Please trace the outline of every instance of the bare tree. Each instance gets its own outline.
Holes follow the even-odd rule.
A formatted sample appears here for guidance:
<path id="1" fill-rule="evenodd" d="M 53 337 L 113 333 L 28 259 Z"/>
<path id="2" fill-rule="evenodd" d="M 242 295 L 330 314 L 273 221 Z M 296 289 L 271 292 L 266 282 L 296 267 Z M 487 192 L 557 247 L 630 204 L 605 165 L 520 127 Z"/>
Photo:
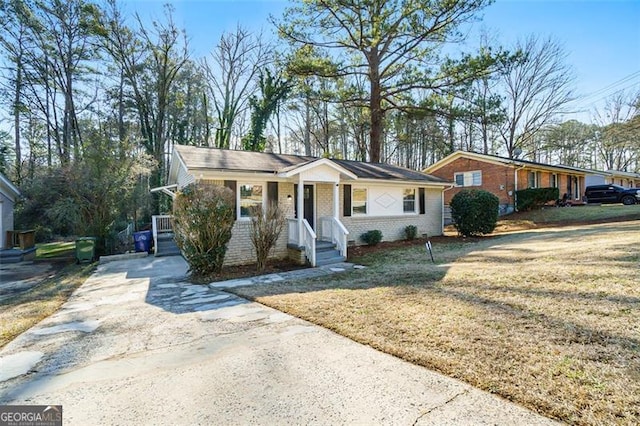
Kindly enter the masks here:
<path id="1" fill-rule="evenodd" d="M 147 153 L 156 160 L 157 168 L 150 174 L 150 184 L 155 187 L 161 186 L 164 182 L 171 141 L 169 137 L 172 129 L 169 123 L 172 95 L 180 72 L 189 61 L 188 45 L 185 33 L 177 27 L 172 17 L 173 11 L 169 5 L 165 7 L 165 21 L 154 21 L 151 26 L 145 25 L 137 15 L 137 29 L 132 29 L 126 24 L 126 20 L 115 1 L 109 0 L 102 24 L 102 47 L 113 59 L 127 88 L 118 101 L 120 110 L 126 105 L 132 105 L 138 120 L 142 145 Z M 152 212 L 158 212 L 160 208 L 160 200 L 155 196 L 150 207 Z M 121 129 L 123 116 L 121 111 L 119 117 Z"/>
<path id="2" fill-rule="evenodd" d="M 574 79 L 573 72 L 566 62 L 567 54 L 559 44 L 551 39 L 540 40 L 536 36 L 531 36 L 524 41 L 516 44 L 517 57 L 513 60 L 505 61 L 500 71 L 501 87 L 506 117 L 501 133 L 508 156 L 513 159 L 516 148 L 520 148 L 558 114 L 564 112 L 568 103 L 574 99 L 572 86 Z"/>
<path id="3" fill-rule="evenodd" d="M 633 169 L 640 156 L 640 94 L 634 94 L 630 95 L 623 92 L 618 92 L 608 98 L 602 111 L 595 111 L 595 118 L 600 128 L 598 146 L 599 157 L 607 170 L 626 170 Z"/>
<path id="4" fill-rule="evenodd" d="M 256 90 L 259 71 L 273 61 L 273 51 L 272 46 L 264 41 L 261 34 L 254 34 L 238 26 L 234 33 L 226 33 L 222 35 L 216 47 L 211 53 L 210 58 L 203 61 L 203 65 L 208 82 L 208 87 L 218 122 L 215 137 L 215 146 L 219 148 L 229 148 L 233 129 L 237 118 L 248 106 L 248 99 Z"/>

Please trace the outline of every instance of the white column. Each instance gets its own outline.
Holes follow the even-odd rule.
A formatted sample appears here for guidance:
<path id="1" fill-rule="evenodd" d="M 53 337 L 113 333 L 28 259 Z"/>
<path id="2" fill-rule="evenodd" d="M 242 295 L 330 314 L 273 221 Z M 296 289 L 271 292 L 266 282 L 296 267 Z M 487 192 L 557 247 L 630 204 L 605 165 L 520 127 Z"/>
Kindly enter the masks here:
<path id="1" fill-rule="evenodd" d="M 336 183 L 333 187 L 333 216 L 335 219 L 339 219 L 339 185 L 340 184 Z"/>
<path id="2" fill-rule="evenodd" d="M 298 185 L 297 192 L 297 209 L 298 215 L 297 219 L 299 240 L 298 245 L 302 242 L 303 230 L 304 208 L 304 182 L 301 175 L 299 175 Z"/>

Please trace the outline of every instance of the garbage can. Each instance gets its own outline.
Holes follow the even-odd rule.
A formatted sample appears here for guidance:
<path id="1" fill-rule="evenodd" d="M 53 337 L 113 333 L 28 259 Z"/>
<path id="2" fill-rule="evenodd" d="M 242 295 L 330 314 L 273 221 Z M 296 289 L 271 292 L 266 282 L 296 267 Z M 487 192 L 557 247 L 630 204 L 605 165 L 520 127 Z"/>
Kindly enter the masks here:
<path id="1" fill-rule="evenodd" d="M 76 239 L 75 244 L 75 249 L 76 263 L 79 263 L 85 261 L 91 262 L 95 260 L 96 237 L 83 237 Z"/>
<path id="2" fill-rule="evenodd" d="M 152 239 L 152 231 L 142 231 L 133 233 L 135 250 L 137 252 L 141 252 L 145 251 L 149 253 L 151 249 Z"/>

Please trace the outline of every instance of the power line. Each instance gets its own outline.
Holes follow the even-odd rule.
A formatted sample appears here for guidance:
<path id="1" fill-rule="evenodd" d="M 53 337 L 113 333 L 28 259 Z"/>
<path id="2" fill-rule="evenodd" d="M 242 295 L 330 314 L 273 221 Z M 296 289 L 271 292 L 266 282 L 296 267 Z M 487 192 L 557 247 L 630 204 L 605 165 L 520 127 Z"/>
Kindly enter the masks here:
<path id="1" fill-rule="evenodd" d="M 621 85 L 640 78 L 640 69 L 602 88 L 576 99 L 583 102 L 592 98 L 597 97 L 611 90 L 616 88 Z M 612 93 L 619 92 L 635 85 L 635 82 L 628 85 L 623 88 L 624 89 L 619 89 Z M 609 96 L 608 94 L 604 97 Z"/>

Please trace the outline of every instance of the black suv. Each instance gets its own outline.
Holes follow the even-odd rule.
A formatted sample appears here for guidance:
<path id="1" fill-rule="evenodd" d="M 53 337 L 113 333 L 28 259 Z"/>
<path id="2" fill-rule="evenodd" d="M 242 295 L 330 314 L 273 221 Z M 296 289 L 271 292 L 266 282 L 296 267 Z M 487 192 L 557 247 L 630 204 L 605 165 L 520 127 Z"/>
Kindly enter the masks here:
<path id="1" fill-rule="evenodd" d="M 630 205 L 640 203 L 640 189 L 636 188 L 627 188 L 617 185 L 610 184 L 608 185 L 600 185 L 588 186 L 585 191 L 585 196 L 588 203 L 601 203 L 605 204 L 610 203 L 621 203 L 626 205 Z"/>

